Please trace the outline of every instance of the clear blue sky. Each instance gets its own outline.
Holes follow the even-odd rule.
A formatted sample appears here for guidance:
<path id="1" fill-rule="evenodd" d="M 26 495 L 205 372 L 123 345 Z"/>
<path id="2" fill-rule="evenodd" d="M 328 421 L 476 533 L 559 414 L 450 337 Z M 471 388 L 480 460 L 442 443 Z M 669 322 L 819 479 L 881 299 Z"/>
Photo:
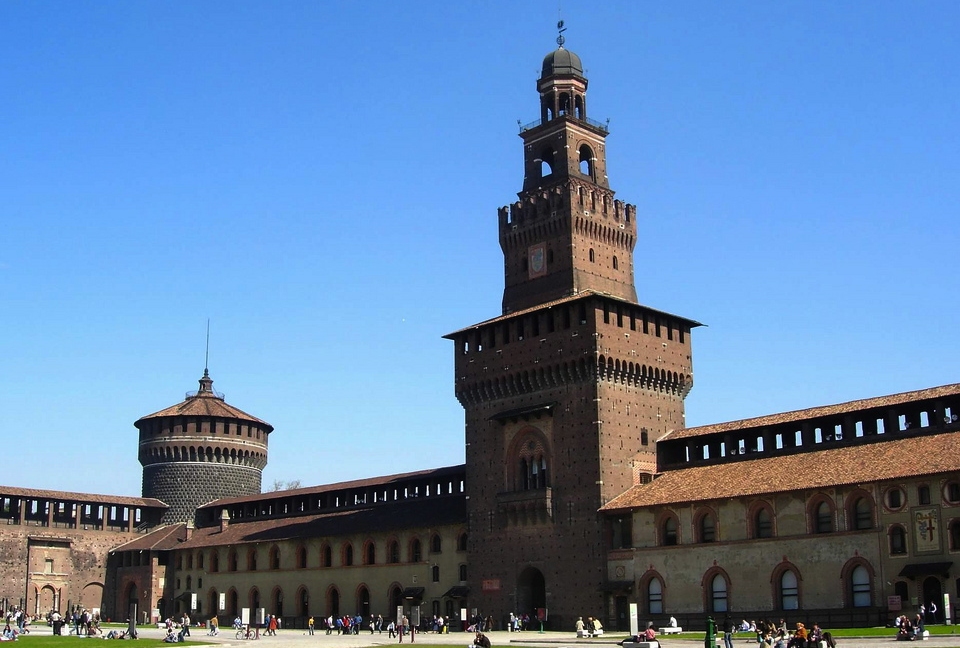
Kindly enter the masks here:
<path id="1" fill-rule="evenodd" d="M 441 335 L 499 314 L 503 278 L 495 209 L 514 200 L 523 178 L 517 124 L 538 117 L 535 83 L 543 55 L 555 48 L 556 2 L 41 2 L 0 3 L 0 325 L 0 418 L 5 446 L 1 484 L 130 495 L 141 492 L 135 419 L 181 401 L 203 372 L 205 323 L 211 318 L 210 374 L 228 402 L 275 425 L 264 482 L 298 479 L 308 485 L 463 462 L 463 413 L 453 394 L 452 345 Z M 581 55 L 588 75 L 591 117 L 610 120 L 608 172 L 618 198 L 638 205 L 637 288 L 642 303 L 707 323 L 693 335 L 695 386 L 687 401 L 687 423 L 698 425 L 960 381 L 958 268 L 960 193 L 960 5 L 955 2 L 631 2 L 563 3 L 568 48 Z"/>

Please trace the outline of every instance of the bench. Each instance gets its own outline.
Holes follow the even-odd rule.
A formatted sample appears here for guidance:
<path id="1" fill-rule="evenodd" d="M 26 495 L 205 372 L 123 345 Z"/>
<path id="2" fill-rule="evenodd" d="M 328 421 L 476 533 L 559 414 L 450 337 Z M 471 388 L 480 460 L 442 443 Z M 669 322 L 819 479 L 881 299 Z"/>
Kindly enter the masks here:
<path id="1" fill-rule="evenodd" d="M 622 648 L 660 648 L 660 645 L 658 641 L 654 640 L 655 641 L 636 642 L 623 641 Z"/>
<path id="2" fill-rule="evenodd" d="M 665 635 L 681 633 L 683 631 L 682 627 L 676 626 L 667 626 L 665 627 L 661 627 L 659 630 L 660 633 Z"/>

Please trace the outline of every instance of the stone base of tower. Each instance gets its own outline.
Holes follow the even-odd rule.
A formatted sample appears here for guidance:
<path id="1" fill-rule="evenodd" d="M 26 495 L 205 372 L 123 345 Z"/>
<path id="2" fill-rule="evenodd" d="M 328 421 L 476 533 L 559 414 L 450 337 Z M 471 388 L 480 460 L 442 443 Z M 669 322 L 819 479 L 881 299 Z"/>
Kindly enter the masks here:
<path id="1" fill-rule="evenodd" d="M 162 519 L 162 524 L 174 524 L 193 520 L 196 509 L 202 505 L 221 498 L 255 495 L 261 492 L 262 471 L 258 468 L 239 465 L 195 462 L 185 463 L 149 465 L 143 468 L 142 497 L 157 498 L 169 506 Z"/>

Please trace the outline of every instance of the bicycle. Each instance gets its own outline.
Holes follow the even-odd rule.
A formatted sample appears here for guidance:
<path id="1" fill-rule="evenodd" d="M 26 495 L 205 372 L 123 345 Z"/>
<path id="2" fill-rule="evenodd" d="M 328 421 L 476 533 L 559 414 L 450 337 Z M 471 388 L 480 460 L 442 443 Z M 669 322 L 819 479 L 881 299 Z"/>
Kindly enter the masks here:
<path id="1" fill-rule="evenodd" d="M 253 629 L 249 627 L 238 629 L 235 635 L 236 639 L 241 640 L 250 640 L 259 639 L 259 633 L 256 633 Z"/>

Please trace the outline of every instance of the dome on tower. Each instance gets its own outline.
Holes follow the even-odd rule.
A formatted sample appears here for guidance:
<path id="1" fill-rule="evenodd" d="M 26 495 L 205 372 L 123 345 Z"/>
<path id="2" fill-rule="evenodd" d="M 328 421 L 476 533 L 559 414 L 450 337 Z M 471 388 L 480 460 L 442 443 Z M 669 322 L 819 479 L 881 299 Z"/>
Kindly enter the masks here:
<path id="1" fill-rule="evenodd" d="M 542 79 L 552 76 L 574 76 L 583 77 L 583 69 L 580 57 L 572 52 L 561 47 L 549 54 L 543 59 L 541 78 Z"/>

